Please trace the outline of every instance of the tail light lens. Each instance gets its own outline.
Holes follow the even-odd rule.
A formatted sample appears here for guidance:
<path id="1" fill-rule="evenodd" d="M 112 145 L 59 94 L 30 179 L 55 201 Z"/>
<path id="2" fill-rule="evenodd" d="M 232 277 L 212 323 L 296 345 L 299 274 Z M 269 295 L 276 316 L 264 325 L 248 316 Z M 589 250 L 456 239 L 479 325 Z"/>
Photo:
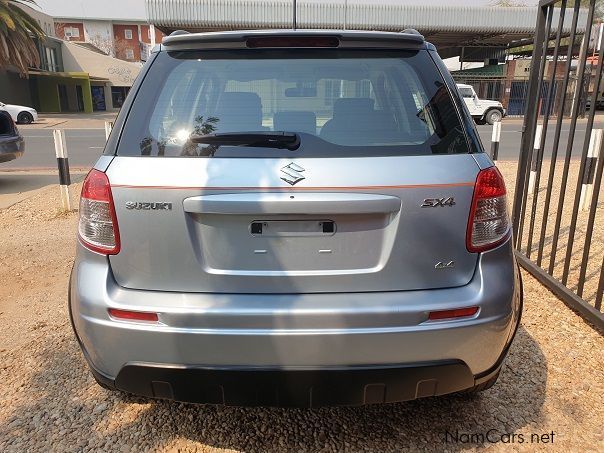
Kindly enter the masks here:
<path id="1" fill-rule="evenodd" d="M 80 201 L 79 236 L 83 245 L 94 252 L 109 255 L 119 254 L 120 248 L 119 233 L 110 184 L 106 174 L 93 168 L 84 180 Z"/>
<path id="2" fill-rule="evenodd" d="M 507 210 L 506 189 L 502 175 L 496 167 L 491 167 L 479 172 L 475 185 L 468 225 L 466 242 L 468 251 L 473 252 L 482 252 L 493 248 L 505 241 L 510 233 L 510 224 Z"/>

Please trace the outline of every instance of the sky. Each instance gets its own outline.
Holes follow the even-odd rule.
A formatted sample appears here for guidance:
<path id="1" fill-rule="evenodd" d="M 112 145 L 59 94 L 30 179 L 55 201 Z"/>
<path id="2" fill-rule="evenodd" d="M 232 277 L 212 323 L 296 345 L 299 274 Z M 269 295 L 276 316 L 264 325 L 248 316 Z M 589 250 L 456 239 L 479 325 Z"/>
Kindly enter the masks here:
<path id="1" fill-rule="evenodd" d="M 145 0 L 35 0 L 42 11 L 54 17 L 73 17 L 106 19 L 106 18 L 138 20 L 146 20 L 145 5 Z"/>

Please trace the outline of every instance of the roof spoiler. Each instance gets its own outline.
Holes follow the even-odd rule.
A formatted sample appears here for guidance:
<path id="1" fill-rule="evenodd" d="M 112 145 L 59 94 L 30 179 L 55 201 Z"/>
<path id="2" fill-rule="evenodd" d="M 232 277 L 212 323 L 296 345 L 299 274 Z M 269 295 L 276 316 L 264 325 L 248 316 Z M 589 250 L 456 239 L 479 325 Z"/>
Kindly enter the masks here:
<path id="1" fill-rule="evenodd" d="M 194 33 L 178 30 L 163 39 L 162 45 L 167 50 L 216 49 L 258 48 L 257 41 L 275 42 L 278 40 L 272 38 L 287 38 L 294 42 L 301 43 L 308 38 L 309 45 L 296 45 L 292 47 L 331 47 L 346 48 L 419 49 L 426 48 L 425 38 L 418 32 L 412 29 L 407 29 L 399 33 L 358 31 L 326 30 L 284 30 L 217 32 L 203 33 Z M 319 46 L 311 44 L 318 39 L 322 39 L 331 41 L 337 40 L 337 45 Z M 276 46 L 266 45 L 267 48 L 284 46 Z"/>

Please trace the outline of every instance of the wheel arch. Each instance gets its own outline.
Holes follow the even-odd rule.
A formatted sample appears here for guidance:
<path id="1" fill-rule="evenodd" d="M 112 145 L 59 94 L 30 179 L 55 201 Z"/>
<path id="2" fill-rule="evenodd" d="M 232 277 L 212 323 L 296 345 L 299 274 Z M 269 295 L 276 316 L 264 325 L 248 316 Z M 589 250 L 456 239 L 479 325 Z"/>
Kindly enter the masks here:
<path id="1" fill-rule="evenodd" d="M 30 112 L 26 110 L 20 110 L 16 115 L 16 122 L 20 122 L 20 118 L 24 115 L 27 115 L 30 120 L 30 123 L 34 121 L 34 115 Z"/>
<path id="2" fill-rule="evenodd" d="M 504 112 L 504 111 L 503 107 L 499 106 L 489 106 L 485 111 L 483 114 L 483 118 L 484 118 L 488 115 L 490 111 L 494 110 L 498 110 L 503 116 Z"/>

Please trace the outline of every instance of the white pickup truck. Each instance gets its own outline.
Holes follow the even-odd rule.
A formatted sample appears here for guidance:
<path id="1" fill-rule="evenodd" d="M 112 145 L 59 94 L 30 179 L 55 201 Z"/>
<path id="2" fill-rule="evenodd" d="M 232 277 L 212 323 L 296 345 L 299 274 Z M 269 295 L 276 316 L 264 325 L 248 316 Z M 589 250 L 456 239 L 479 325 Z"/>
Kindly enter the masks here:
<path id="1" fill-rule="evenodd" d="M 501 120 L 507 113 L 500 102 L 491 100 L 479 99 L 476 93 L 471 85 L 461 84 L 457 84 L 458 89 L 464 100 L 472 116 L 477 124 L 483 124 L 487 123 L 491 125 Z"/>

